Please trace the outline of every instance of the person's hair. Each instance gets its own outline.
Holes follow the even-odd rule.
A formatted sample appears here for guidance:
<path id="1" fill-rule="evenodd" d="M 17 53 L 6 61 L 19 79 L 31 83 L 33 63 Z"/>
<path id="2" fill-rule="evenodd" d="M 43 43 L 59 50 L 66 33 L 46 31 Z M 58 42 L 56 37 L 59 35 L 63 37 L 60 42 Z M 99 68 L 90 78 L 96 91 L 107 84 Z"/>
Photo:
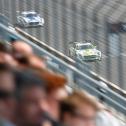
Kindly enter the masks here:
<path id="1" fill-rule="evenodd" d="M 91 106 L 97 111 L 99 108 L 97 102 L 97 100 L 92 96 L 86 92 L 85 91 L 77 90 L 75 91 L 73 91 L 73 93 L 67 97 L 67 98 L 62 101 L 61 100 L 60 107 L 60 117 L 61 121 L 63 121 L 64 113 L 66 113 L 66 112 L 72 115 L 75 115 L 77 110 L 78 109 L 80 104 L 83 103 L 85 103 Z"/>
<path id="2" fill-rule="evenodd" d="M 59 88 L 65 87 L 66 83 L 67 83 L 67 79 L 64 75 L 57 73 L 51 72 L 53 71 L 45 70 L 41 70 L 43 71 L 39 71 L 39 75 L 46 80 L 47 80 L 46 86 L 46 90 L 49 94 L 52 90 L 53 91 Z"/>
<path id="3" fill-rule="evenodd" d="M 46 82 L 41 78 L 35 74 L 32 70 L 27 70 L 23 71 L 17 71 L 15 72 L 16 80 L 16 94 L 17 100 L 20 100 L 22 97 L 22 91 L 28 89 L 32 87 L 39 87 L 39 88 L 44 90 L 45 92 L 45 84 Z"/>

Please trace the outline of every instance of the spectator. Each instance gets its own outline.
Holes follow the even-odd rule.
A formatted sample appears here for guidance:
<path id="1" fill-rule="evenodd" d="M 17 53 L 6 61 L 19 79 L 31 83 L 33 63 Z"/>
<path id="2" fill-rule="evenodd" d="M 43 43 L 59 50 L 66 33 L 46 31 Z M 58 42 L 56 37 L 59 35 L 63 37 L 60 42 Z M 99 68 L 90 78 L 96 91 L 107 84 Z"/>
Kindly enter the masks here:
<path id="1" fill-rule="evenodd" d="M 26 57 L 26 56 L 15 57 L 16 61 L 17 61 L 18 65 L 17 65 L 19 69 L 23 69 L 24 70 L 28 68 L 30 68 L 36 71 L 37 70 L 46 69 L 46 65 L 44 60 L 43 60 L 39 57 L 35 55 L 30 55 Z"/>
<path id="2" fill-rule="evenodd" d="M 8 65 L 13 67 L 17 66 L 17 63 L 11 55 L 12 53 L 12 48 L 8 45 L 4 43 L 6 42 L 0 42 L 0 63 L 4 63 L 8 64 Z"/>
<path id="3" fill-rule="evenodd" d="M 47 70 L 42 70 L 44 71 L 40 71 L 40 76 L 46 80 L 47 80 L 46 87 L 47 95 L 47 99 L 48 107 L 47 112 L 50 116 L 52 119 L 52 120 L 57 122 L 59 119 L 59 104 L 61 100 L 68 96 L 67 90 L 66 90 L 65 86 L 67 82 L 67 78 L 66 80 L 65 76 L 61 75 L 57 73 L 57 74 L 51 71 Z"/>
<path id="4" fill-rule="evenodd" d="M 18 73 L 16 78 L 17 84 L 17 117 L 16 121 L 18 126 L 40 126 L 44 118 L 44 109 L 46 106 L 45 98 L 46 98 L 45 86 L 45 82 L 40 79 L 37 75 L 30 71 L 26 71 L 25 69 L 25 72 Z"/>
<path id="5" fill-rule="evenodd" d="M 4 126 L 13 126 L 13 122 L 15 110 L 15 99 L 14 95 L 15 89 L 15 83 L 14 74 L 12 70 L 6 65 L 4 64 L 0 64 L 0 121 L 3 125 Z"/>
<path id="6" fill-rule="evenodd" d="M 31 47 L 31 46 L 24 42 L 20 40 L 17 40 L 12 43 L 13 51 L 13 56 L 18 63 L 18 67 L 22 69 L 24 69 L 28 67 L 29 63 L 29 59 L 28 59 L 30 55 L 34 54 L 33 53 L 33 51 Z"/>
<path id="7" fill-rule="evenodd" d="M 14 126 L 14 121 L 19 126 L 48 126 L 46 125 L 53 126 L 59 126 L 63 125 L 74 126 L 82 126 L 80 125 L 89 126 L 119 126 L 118 120 L 110 113 L 106 109 L 101 103 L 99 112 L 99 107 L 96 100 L 91 96 L 85 92 L 79 91 L 70 91 L 72 90 L 66 86 L 67 80 L 65 76 L 53 72 L 47 69 L 44 60 L 34 54 L 32 49 L 29 45 L 22 41 L 16 40 L 15 39 L 12 43 L 14 49 L 13 53 L 11 46 L 4 43 L 5 42 L 0 42 L 0 126 Z M 16 67 L 20 72 L 15 72 L 15 77 L 13 71 L 10 68 Z M 16 93 L 17 99 L 15 99 L 15 78 L 16 75 Z M 104 97 L 100 97 L 100 100 L 104 101 Z M 105 90 L 99 90 L 105 93 Z"/>
<path id="8" fill-rule="evenodd" d="M 33 50 L 32 47 L 23 41 L 19 40 L 15 41 L 12 43 L 12 45 L 13 46 L 15 53 L 15 57 L 17 57 L 21 55 L 25 56 L 29 56 L 29 55 L 33 54 Z"/>
<path id="9" fill-rule="evenodd" d="M 42 69 L 46 69 L 45 59 L 43 58 L 41 58 L 35 55 L 30 55 L 28 59 L 29 61 L 29 67 L 32 67 L 30 68 L 41 70 Z"/>
<path id="10" fill-rule="evenodd" d="M 21 69 L 26 69 L 28 67 L 35 69 L 45 69 L 46 67 L 44 57 L 43 59 L 35 55 L 34 54 L 31 46 L 26 43 L 22 41 L 14 41 L 12 44 L 13 50 L 13 54 L 14 58 L 18 61 L 18 64 Z"/>
<path id="11" fill-rule="evenodd" d="M 98 107 L 97 102 L 94 98 L 94 97 L 91 96 L 85 92 L 78 91 L 74 91 L 71 95 L 62 101 L 61 103 L 60 110 L 61 108 L 61 113 L 60 118 L 61 116 L 61 121 L 64 125 L 71 126 L 95 126 L 95 120 L 96 114 L 98 110 Z"/>

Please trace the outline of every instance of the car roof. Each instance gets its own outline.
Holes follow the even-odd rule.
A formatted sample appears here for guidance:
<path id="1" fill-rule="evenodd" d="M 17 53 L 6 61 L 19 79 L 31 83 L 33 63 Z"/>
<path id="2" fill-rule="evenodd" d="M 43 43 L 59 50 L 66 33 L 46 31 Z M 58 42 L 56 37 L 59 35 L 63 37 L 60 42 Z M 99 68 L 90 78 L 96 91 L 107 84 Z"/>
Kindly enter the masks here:
<path id="1" fill-rule="evenodd" d="M 38 12 L 32 11 L 24 11 L 22 12 L 20 13 L 25 15 L 26 14 L 36 14 Z"/>
<path id="2" fill-rule="evenodd" d="M 80 42 L 82 43 L 76 43 L 77 46 L 88 45 L 93 45 L 90 43 L 84 43 Z"/>

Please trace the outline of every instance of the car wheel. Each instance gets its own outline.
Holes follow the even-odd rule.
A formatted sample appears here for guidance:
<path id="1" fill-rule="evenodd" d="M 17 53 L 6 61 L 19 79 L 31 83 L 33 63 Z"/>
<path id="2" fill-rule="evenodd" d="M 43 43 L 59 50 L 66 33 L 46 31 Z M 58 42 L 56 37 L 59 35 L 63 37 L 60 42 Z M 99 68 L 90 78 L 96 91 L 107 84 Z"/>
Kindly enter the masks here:
<path id="1" fill-rule="evenodd" d="M 97 60 L 101 61 L 102 59 L 102 57 L 98 57 L 100 58 Z"/>
<path id="2" fill-rule="evenodd" d="M 21 22 L 22 27 L 28 27 L 28 24 L 24 21 Z"/>
<path id="3" fill-rule="evenodd" d="M 23 27 L 27 27 L 27 23 L 23 23 Z"/>
<path id="4" fill-rule="evenodd" d="M 16 25 L 20 27 L 21 25 L 22 24 L 18 21 L 17 20 Z"/>

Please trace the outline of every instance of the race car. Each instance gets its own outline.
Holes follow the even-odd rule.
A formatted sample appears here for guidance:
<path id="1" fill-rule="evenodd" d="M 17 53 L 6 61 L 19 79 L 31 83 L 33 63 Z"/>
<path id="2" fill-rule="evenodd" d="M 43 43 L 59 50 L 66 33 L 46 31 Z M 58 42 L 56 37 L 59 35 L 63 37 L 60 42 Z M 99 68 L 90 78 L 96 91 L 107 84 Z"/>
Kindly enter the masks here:
<path id="1" fill-rule="evenodd" d="M 102 56 L 101 53 L 101 51 L 97 50 L 95 45 L 94 47 L 94 45 L 90 43 L 77 42 L 73 42 L 69 44 L 69 53 L 70 57 L 80 59 L 78 60 L 87 61 L 94 61 L 99 60 L 100 61 Z"/>
<path id="2" fill-rule="evenodd" d="M 17 12 L 17 25 L 24 27 L 29 27 L 32 26 L 30 27 L 35 26 L 44 26 L 44 18 L 40 17 L 40 16 L 37 12 L 33 11 L 22 11 L 24 12 L 19 13 L 21 12 Z"/>

